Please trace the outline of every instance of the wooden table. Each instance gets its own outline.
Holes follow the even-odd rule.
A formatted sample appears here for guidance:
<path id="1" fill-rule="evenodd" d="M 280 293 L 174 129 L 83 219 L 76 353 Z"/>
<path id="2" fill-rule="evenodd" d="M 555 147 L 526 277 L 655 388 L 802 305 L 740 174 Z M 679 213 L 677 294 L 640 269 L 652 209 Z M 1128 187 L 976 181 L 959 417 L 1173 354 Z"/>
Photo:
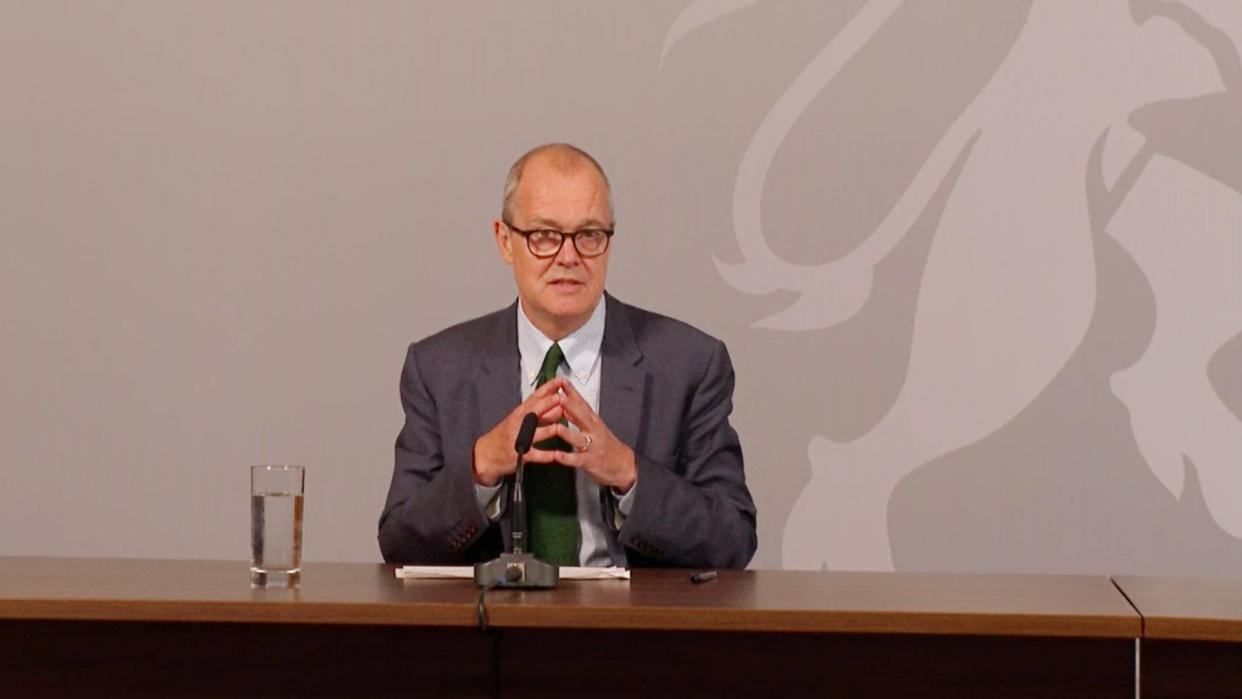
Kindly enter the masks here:
<path id="1" fill-rule="evenodd" d="M 685 570 L 635 570 L 632 582 L 566 582 L 552 591 L 493 590 L 487 594 L 488 635 L 477 630 L 476 589 L 469 581 L 400 581 L 390 565 L 307 563 L 300 589 L 252 589 L 242 562 L 0 558 L 0 686 L 47 694 L 89 687 L 110 694 L 390 694 L 394 692 L 486 696 L 497 673 L 506 696 L 635 695 L 822 695 L 833 690 L 876 696 L 1134 696 L 1134 639 L 1140 635 L 1140 618 L 1106 577 L 723 571 L 712 583 L 692 584 Z"/>
<path id="2" fill-rule="evenodd" d="M 1115 576 L 1114 581 L 1142 614 L 1144 627 L 1141 645 L 1141 681 L 1143 697 L 1242 697 L 1242 580 L 1175 579 L 1137 576 Z"/>

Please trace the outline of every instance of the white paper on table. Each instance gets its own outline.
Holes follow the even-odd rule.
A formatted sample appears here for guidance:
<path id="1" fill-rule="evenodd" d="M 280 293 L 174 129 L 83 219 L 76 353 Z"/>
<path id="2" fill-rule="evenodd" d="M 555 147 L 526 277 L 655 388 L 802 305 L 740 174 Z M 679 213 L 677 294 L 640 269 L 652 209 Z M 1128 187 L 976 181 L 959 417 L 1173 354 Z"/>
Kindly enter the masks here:
<path id="1" fill-rule="evenodd" d="M 474 571 L 472 566 L 430 566 L 408 565 L 395 569 L 396 577 L 402 579 L 473 579 Z M 622 567 L 592 567 L 562 566 L 559 570 L 560 580 L 630 580 L 630 571 Z"/>

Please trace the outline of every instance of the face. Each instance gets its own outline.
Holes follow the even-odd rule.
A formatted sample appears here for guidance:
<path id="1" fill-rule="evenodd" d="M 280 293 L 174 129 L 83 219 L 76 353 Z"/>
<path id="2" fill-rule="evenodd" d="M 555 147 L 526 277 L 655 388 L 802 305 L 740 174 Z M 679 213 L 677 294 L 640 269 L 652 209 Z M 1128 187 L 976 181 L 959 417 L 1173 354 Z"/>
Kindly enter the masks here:
<path id="1" fill-rule="evenodd" d="M 502 260 L 512 266 L 522 308 L 535 326 L 553 340 L 559 340 L 583 325 L 589 318 L 602 296 L 611 247 L 602 255 L 590 258 L 581 257 L 568 238 L 554 257 L 537 259 L 529 250 L 523 236 L 510 230 L 501 220 L 494 223 L 494 232 Z M 512 225 L 521 229 L 547 228 L 570 232 L 591 228 L 613 228 L 613 223 L 606 186 L 594 168 L 586 162 L 566 171 L 553 166 L 545 158 L 536 156 L 526 163 L 514 200 Z"/>

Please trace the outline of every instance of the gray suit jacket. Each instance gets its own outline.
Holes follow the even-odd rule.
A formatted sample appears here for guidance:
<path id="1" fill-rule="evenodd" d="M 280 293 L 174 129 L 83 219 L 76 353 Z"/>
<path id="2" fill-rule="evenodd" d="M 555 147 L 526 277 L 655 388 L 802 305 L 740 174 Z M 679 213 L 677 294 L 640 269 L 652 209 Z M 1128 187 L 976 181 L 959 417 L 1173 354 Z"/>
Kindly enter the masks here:
<path id="1" fill-rule="evenodd" d="M 725 344 L 681 322 L 630 306 L 606 295 L 606 322 L 601 351 L 600 416 L 616 436 L 634 450 L 639 471 L 631 511 L 618 531 L 614 526 L 612 497 L 602 488 L 603 511 L 614 560 L 626 560 L 630 566 L 745 567 L 757 546 L 755 508 L 745 482 L 740 444 L 727 419 L 732 410 L 733 372 Z M 488 520 L 476 499 L 472 465 L 473 443 L 521 403 L 515 305 L 446 329 L 409 347 L 399 387 L 406 420 L 395 444 L 395 465 L 387 500 L 379 522 L 379 544 L 386 562 L 460 565 L 490 559 L 502 551 L 502 527 Z"/>

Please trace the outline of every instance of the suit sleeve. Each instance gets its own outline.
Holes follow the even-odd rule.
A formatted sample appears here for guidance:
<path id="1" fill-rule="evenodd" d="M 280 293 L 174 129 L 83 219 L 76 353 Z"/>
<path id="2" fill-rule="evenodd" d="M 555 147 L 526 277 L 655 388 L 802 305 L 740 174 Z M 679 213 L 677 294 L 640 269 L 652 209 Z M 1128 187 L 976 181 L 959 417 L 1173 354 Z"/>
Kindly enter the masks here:
<path id="1" fill-rule="evenodd" d="M 702 377 L 693 386 L 679 428 L 677 463 L 658 463 L 645 455 L 636 453 L 638 476 L 631 510 L 618 533 L 619 542 L 627 548 L 632 565 L 666 565 L 692 567 L 745 568 L 757 548 L 755 505 L 745 483 L 742 454 L 737 434 L 729 422 L 735 377 L 725 344 L 716 341 Z"/>
<path id="2" fill-rule="evenodd" d="M 472 463 L 446 463 L 444 443 L 440 431 L 439 404 L 422 376 L 416 345 L 410 345 L 400 379 L 400 394 L 405 420 L 395 444 L 395 464 L 387 500 L 379 521 L 378 539 L 382 555 L 387 562 L 430 564 L 460 564 L 480 560 L 499 545 L 499 533 L 486 517 L 477 500 Z"/>

